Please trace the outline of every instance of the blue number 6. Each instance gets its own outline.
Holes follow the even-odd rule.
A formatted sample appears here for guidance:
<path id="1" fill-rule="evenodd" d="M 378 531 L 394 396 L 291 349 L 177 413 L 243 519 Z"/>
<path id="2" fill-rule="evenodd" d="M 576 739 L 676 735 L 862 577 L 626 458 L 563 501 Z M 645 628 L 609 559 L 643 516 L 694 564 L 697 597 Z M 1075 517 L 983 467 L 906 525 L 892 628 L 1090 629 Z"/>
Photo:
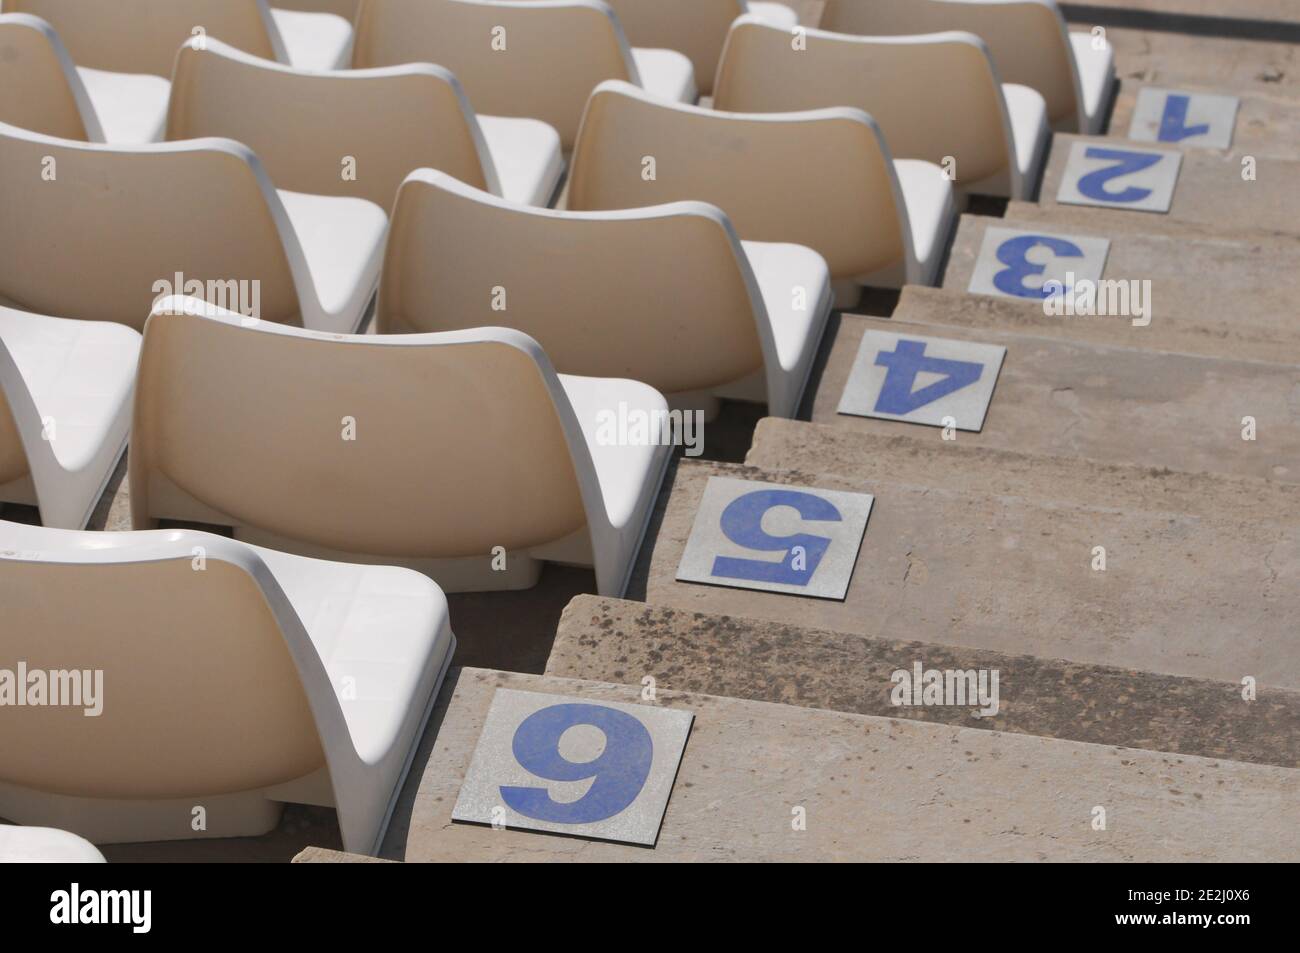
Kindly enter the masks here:
<path id="1" fill-rule="evenodd" d="M 518 763 L 536 776 L 549 780 L 572 782 L 595 778 L 584 796 L 570 803 L 556 802 L 545 788 L 502 786 L 499 790 L 507 806 L 520 814 L 538 820 L 562 824 L 589 824 L 617 815 L 635 801 L 645 784 L 653 761 L 653 743 L 647 728 L 636 718 L 620 710 L 598 705 L 566 703 L 543 708 L 522 721 L 513 737 L 512 750 Z M 559 753 L 560 738 L 570 728 L 581 725 L 596 727 L 605 735 L 605 749 L 597 759 L 583 763 L 569 761 Z"/>
<path id="2" fill-rule="evenodd" d="M 825 537 L 797 533 L 786 537 L 775 537 L 762 530 L 762 520 L 768 511 L 778 506 L 792 506 L 804 520 L 841 522 L 842 516 L 830 502 L 813 494 L 783 490 L 762 490 L 741 496 L 728 505 L 721 516 L 721 531 L 733 542 L 747 549 L 762 552 L 782 551 L 786 554 L 781 563 L 719 556 L 715 560 L 711 574 L 720 577 L 802 586 L 809 584 L 832 539 Z M 796 549 L 802 549 L 802 559 L 797 558 Z"/>
<path id="3" fill-rule="evenodd" d="M 1108 191 L 1105 187 L 1110 180 L 1138 172 L 1155 165 L 1165 157 L 1161 154 L 1141 153 L 1123 150 L 1090 147 L 1085 150 L 1086 158 L 1113 160 L 1116 164 L 1104 167 L 1084 175 L 1079 179 L 1077 187 L 1080 193 L 1096 201 L 1111 203 L 1131 203 L 1140 201 L 1151 195 L 1152 190 L 1138 187 L 1129 187 L 1119 192 Z"/>

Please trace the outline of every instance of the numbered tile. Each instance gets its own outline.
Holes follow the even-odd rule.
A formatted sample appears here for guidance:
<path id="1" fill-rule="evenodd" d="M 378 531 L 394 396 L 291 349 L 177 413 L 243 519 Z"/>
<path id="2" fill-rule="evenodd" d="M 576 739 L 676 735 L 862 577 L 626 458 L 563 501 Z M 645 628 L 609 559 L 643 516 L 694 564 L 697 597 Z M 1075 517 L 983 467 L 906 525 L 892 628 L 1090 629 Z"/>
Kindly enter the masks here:
<path id="1" fill-rule="evenodd" d="M 998 227 L 987 227 L 968 288 L 971 293 L 1038 300 L 1060 293 L 1081 281 L 1097 282 L 1101 280 L 1111 243 L 1101 238 L 1052 234 Z"/>
<path id="2" fill-rule="evenodd" d="M 868 495 L 713 477 L 708 481 L 676 576 L 676 580 L 841 600 L 845 598 L 874 498 Z"/>
<path id="3" fill-rule="evenodd" d="M 1006 352 L 1006 347 L 964 341 L 933 338 L 869 330 L 865 333 L 838 408 L 839 414 L 886 419 L 974 432 L 981 431 Z"/>
<path id="4" fill-rule="evenodd" d="M 694 717 L 691 712 L 499 688 L 495 694 L 452 815 L 453 820 L 652 846 L 656 840 Z"/>
<path id="5" fill-rule="evenodd" d="M 1170 209 L 1183 158 L 1179 152 L 1114 147 L 1098 143 L 1104 140 L 1085 140 L 1073 142 L 1057 196 L 1058 203 L 1165 213 Z"/>
<path id="6" fill-rule="evenodd" d="M 1140 141 L 1179 143 L 1210 148 L 1226 149 L 1231 147 L 1240 100 L 1234 96 L 1184 92 L 1145 86 L 1138 93 L 1127 138 Z"/>

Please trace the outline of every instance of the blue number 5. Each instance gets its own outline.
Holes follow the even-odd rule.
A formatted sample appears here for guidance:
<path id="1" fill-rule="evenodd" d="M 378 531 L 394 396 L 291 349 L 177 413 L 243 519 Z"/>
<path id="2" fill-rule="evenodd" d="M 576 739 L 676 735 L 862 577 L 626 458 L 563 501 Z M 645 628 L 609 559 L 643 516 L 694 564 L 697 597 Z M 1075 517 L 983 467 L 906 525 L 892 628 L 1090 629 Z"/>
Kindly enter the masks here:
<path id="1" fill-rule="evenodd" d="M 744 559 L 719 556 L 715 560 L 711 574 L 720 577 L 801 586 L 809 584 L 832 539 L 806 534 L 776 537 L 762 530 L 762 521 L 767 512 L 780 505 L 795 508 L 804 520 L 841 522 L 842 516 L 834 506 L 823 498 L 808 493 L 784 490 L 762 490 L 741 496 L 728 505 L 721 516 L 721 529 L 728 539 L 744 548 L 760 552 L 785 552 L 781 562 Z"/>
<path id="2" fill-rule="evenodd" d="M 1094 200 L 1110 203 L 1131 203 L 1140 201 L 1151 195 L 1152 190 L 1138 187 L 1130 187 L 1118 192 L 1107 191 L 1105 185 L 1113 179 L 1139 172 L 1157 164 L 1165 157 L 1161 154 L 1140 153 L 1123 150 L 1092 147 L 1085 150 L 1086 158 L 1112 160 L 1116 163 L 1081 176 L 1077 187 L 1080 193 Z"/>
<path id="3" fill-rule="evenodd" d="M 1047 247 L 1056 257 L 1083 257 L 1083 252 L 1077 245 L 1067 240 L 1038 235 L 1028 235 L 1015 237 L 1003 243 L 997 250 L 997 259 L 1008 267 L 994 275 L 994 285 L 1005 294 L 1034 299 L 1051 297 L 1055 292 L 1043 286 L 1033 287 L 1025 284 L 1025 279 L 1030 276 L 1044 274 L 1047 265 L 1028 262 L 1027 253 L 1037 246 Z"/>
<path id="4" fill-rule="evenodd" d="M 511 745 L 516 761 L 533 774 L 547 780 L 571 782 L 594 779 L 583 798 L 567 803 L 554 801 L 546 788 L 502 786 L 500 792 L 509 808 L 532 819 L 561 824 L 589 824 L 617 815 L 635 801 L 647 781 L 653 758 L 653 743 L 647 728 L 636 718 L 620 710 L 598 705 L 565 703 L 541 709 L 520 723 Z M 596 727 L 606 736 L 603 754 L 588 763 L 570 762 L 559 753 L 560 738 L 569 728 L 581 725 Z"/>

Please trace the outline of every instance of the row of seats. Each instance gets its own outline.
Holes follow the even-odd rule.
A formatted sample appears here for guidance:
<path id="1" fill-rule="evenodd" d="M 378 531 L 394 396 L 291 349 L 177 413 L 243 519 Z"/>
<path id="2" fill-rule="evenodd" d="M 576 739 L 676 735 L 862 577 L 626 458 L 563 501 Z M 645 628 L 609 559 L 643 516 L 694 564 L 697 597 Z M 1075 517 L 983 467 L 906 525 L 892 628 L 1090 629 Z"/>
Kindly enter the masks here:
<path id="1" fill-rule="evenodd" d="M 827 26 L 842 32 L 796 28 L 793 10 L 740 0 L 360 0 L 354 29 L 334 14 L 272 9 L 263 0 L 6 0 L 0 17 L 0 501 L 37 504 L 44 527 L 10 524 L 0 534 L 0 599 L 30 668 L 101 670 L 117 701 L 110 718 L 32 707 L 5 721 L 0 818 L 70 828 L 98 841 L 192 837 L 196 791 L 205 792 L 208 836 L 263 833 L 283 802 L 335 805 L 345 848 L 374 853 L 455 646 L 443 592 L 530 587 L 545 561 L 592 566 L 601 595 L 623 595 L 670 458 L 671 447 L 611 445 L 599 431 L 609 409 L 714 411 L 720 396 L 764 402 L 773 416 L 794 416 L 834 305 L 853 303 L 864 285 L 934 284 L 957 214 L 971 195 L 1034 195 L 1051 128 L 1092 130 L 1113 82 L 1109 51 L 1069 37 L 1055 8 L 1007 3 L 1005 11 L 956 11 L 943 1 L 879 5 L 879 20 L 861 21 L 859 4 L 828 3 Z M 128 443 L 132 533 L 81 533 Z M 1054 40 L 994 44 L 1012 7 Z M 973 32 L 915 36 L 929 15 Z M 160 526 L 200 522 L 234 529 L 236 538 Z"/>

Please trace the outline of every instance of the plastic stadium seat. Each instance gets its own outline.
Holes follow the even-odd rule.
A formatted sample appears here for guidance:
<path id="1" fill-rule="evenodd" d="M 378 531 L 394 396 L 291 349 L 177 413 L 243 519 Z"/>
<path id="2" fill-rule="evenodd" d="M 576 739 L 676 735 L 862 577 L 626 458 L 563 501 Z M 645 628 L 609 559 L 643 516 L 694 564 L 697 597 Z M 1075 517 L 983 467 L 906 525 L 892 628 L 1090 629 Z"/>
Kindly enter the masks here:
<path id="1" fill-rule="evenodd" d="M 988 45 L 1002 81 L 1032 87 L 1045 98 L 1049 123 L 1058 131 L 1098 134 L 1102 131 L 1110 98 L 1116 82 L 1113 50 L 1103 37 L 1096 42 L 1090 33 L 1070 33 L 1055 0 L 836 0 L 828 0 L 820 27 L 835 32 L 873 36 L 918 34 L 957 29 L 977 35 Z"/>
<path id="2" fill-rule="evenodd" d="M 455 645 L 444 594 L 427 577 L 399 568 L 330 563 L 255 548 L 224 537 L 189 531 L 81 533 L 0 522 L 0 588 L 7 624 L 0 631 L 0 656 L 25 660 L 28 671 L 82 673 L 82 683 L 102 672 L 99 712 L 85 695 L 57 706 L 10 707 L 0 721 L 0 815 L 20 823 L 60 827 L 100 843 L 257 835 L 274 828 L 284 802 L 335 806 L 345 848 L 358 853 L 375 853 Z M 206 827 L 194 824 L 200 808 Z"/>
<path id="3" fill-rule="evenodd" d="M 133 383 L 141 344 L 139 333 L 120 325 L 53 318 L 0 307 L 0 501 L 38 506 L 45 526 L 81 530 L 86 524 L 127 444 Z"/>
<path id="4" fill-rule="evenodd" d="M 0 304 L 35 312 L 79 319 L 116 321 L 140 329 L 155 299 L 203 282 L 204 296 L 221 304 L 223 295 L 239 295 L 238 308 L 250 316 L 343 333 L 357 328 L 377 284 L 387 223 L 386 211 L 366 200 L 276 191 L 253 153 L 241 144 L 219 138 L 127 147 L 78 143 L 35 134 L 0 123 L 0 242 Z"/>
<path id="5" fill-rule="evenodd" d="M 177 49 L 184 43 L 215 38 L 258 56 L 307 69 L 330 69 L 345 66 L 351 53 L 351 25 L 333 14 L 272 10 L 265 0 L 41 0 L 4 0 L 4 12 L 36 14 L 54 26 L 79 67 L 122 73 L 146 73 L 169 79 Z"/>
<path id="6" fill-rule="evenodd" d="M 98 849 L 82 838 L 68 832 L 49 828 L 27 827 L 0 824 L 0 864 L 13 863 L 107 863 Z"/>
<path id="7" fill-rule="evenodd" d="M 627 83 L 607 82 L 593 94 L 573 158 L 567 206 L 575 210 L 611 210 L 698 199 L 722 208 L 743 240 L 794 243 L 816 250 L 828 263 L 840 307 L 856 303 L 861 284 L 933 283 L 956 215 L 951 185 L 938 167 L 919 160 L 892 161 L 875 121 L 858 109 L 838 108 L 786 114 L 737 114 L 659 102 Z M 653 177 L 647 173 L 646 156 L 654 158 Z"/>
<path id="8" fill-rule="evenodd" d="M 457 80 L 444 68 L 423 63 L 361 71 L 305 72 L 257 58 L 212 39 L 205 52 L 183 47 L 178 55 L 166 137 L 175 140 L 217 136 L 238 140 L 253 149 L 279 187 L 307 193 L 366 198 L 389 211 L 405 175 L 419 167 L 436 168 L 516 202 L 546 205 L 563 175 L 564 163 L 558 133 L 533 119 L 476 117 Z"/>
<path id="9" fill-rule="evenodd" d="M 735 19 L 750 12 L 788 30 L 798 25 L 798 16 L 791 7 L 775 2 L 747 2 L 743 0 L 607 0 L 631 43 L 639 47 L 672 49 L 687 55 L 691 60 L 700 95 L 711 95 L 715 75 L 728 30 Z"/>
<path id="10" fill-rule="evenodd" d="M 866 110 L 878 122 L 894 155 L 943 164 L 946 157 L 955 160 L 955 179 L 959 192 L 1025 199 L 1033 197 L 1050 133 L 1043 97 L 1028 87 L 1000 83 L 985 45 L 972 34 L 951 32 L 902 37 L 860 37 L 807 29 L 805 49 L 797 49 L 790 33 L 751 16 L 738 19 L 728 38 L 714 91 L 715 108 L 735 111 L 768 112 L 850 105 Z"/>
<path id="11" fill-rule="evenodd" d="M 343 18 L 350 23 L 355 19 L 361 0 L 275 0 L 276 9 L 331 13 Z"/>
<path id="12" fill-rule="evenodd" d="M 502 323 L 536 338 L 559 371 L 586 376 L 628 378 L 646 383 L 684 407 L 714 409 L 711 397 L 718 389 L 753 377 L 773 416 L 794 415 L 831 307 L 831 285 L 826 265 L 814 251 L 794 245 L 742 245 L 722 211 L 699 202 L 625 211 L 580 213 L 545 210 L 508 203 L 439 172 L 420 170 L 409 176 L 398 195 L 376 313 L 379 333 L 438 332 Z M 494 306 L 494 287 L 505 295 L 503 306 Z M 539 247 L 557 252 L 537 256 Z"/>
<path id="13" fill-rule="evenodd" d="M 594 566 L 600 594 L 619 595 L 624 589 L 672 448 L 660 445 L 620 445 L 602 441 L 602 414 L 621 405 L 663 414 L 667 404 L 657 392 L 637 382 L 557 376 L 537 342 L 518 332 L 496 328 L 432 335 L 328 336 L 267 323 L 244 328 L 237 317 L 188 298 L 160 303 L 147 325 L 137 386 L 130 464 L 131 515 L 136 529 L 152 528 L 160 518 L 233 526 L 239 538 L 309 555 L 405 565 L 427 572 L 447 590 L 530 588 L 545 560 Z M 494 555 L 506 555 L 504 566 L 493 566 Z"/>
<path id="14" fill-rule="evenodd" d="M 530 117 L 545 121 L 558 131 L 566 151 L 573 147 L 585 102 L 600 81 L 613 78 L 631 81 L 666 100 L 695 102 L 697 91 L 690 60 L 673 50 L 630 48 L 610 8 L 594 0 L 523 0 L 519 2 L 490 2 L 486 0 L 366 0 L 359 13 L 353 67 L 366 68 L 427 61 L 449 68 L 462 81 L 476 110 L 493 115 Z"/>
<path id="15" fill-rule="evenodd" d="M 155 76 L 107 72 L 77 67 L 53 28 L 43 20 L 27 14 L 0 14 L 0 121 L 48 135 L 83 141 L 136 144 L 158 140 L 165 120 L 170 83 Z"/>

